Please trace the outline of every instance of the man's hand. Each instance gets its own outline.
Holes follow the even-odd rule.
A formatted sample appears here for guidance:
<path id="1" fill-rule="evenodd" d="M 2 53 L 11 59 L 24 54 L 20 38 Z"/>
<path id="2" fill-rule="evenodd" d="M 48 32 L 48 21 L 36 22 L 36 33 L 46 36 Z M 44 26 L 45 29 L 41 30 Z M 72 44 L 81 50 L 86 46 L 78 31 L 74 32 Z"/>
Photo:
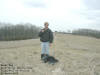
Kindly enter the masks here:
<path id="1" fill-rule="evenodd" d="M 42 32 L 44 32 L 43 28 L 41 31 Z"/>
<path id="2" fill-rule="evenodd" d="M 52 45 L 52 43 L 50 43 L 50 48 Z"/>

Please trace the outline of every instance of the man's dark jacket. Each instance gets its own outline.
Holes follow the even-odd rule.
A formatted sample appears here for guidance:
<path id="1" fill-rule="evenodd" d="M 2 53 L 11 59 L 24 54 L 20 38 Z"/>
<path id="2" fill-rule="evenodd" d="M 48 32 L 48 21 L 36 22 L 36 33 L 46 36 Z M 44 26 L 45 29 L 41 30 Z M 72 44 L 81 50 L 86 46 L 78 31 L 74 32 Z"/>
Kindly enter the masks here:
<path id="1" fill-rule="evenodd" d="M 39 31 L 41 32 L 39 32 L 40 41 L 43 42 L 48 42 L 52 43 L 53 41 L 53 33 L 49 28 L 45 30 L 43 28 L 44 32 Z"/>

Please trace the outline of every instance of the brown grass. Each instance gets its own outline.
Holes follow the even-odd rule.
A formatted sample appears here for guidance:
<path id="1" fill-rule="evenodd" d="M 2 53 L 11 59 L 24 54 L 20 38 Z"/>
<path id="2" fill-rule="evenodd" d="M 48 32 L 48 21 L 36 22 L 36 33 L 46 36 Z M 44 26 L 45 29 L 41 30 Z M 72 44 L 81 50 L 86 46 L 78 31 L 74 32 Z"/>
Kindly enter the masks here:
<path id="1" fill-rule="evenodd" d="M 78 36 L 67 34 L 56 34 L 54 43 L 52 45 L 50 49 L 50 54 L 56 57 L 59 61 L 60 62 L 54 65 L 51 65 L 47 63 L 42 63 L 41 59 L 40 61 L 40 56 L 41 52 L 40 43 L 39 39 L 22 40 L 20 41 L 4 41 L 0 42 L 0 63 L 3 64 L 14 64 L 16 66 L 20 66 L 20 68 L 23 64 L 25 68 L 27 65 L 33 68 L 31 70 L 30 72 L 22 71 L 19 72 L 18 75 L 100 75 L 100 40 L 98 39 L 93 38 L 89 37 Z"/>

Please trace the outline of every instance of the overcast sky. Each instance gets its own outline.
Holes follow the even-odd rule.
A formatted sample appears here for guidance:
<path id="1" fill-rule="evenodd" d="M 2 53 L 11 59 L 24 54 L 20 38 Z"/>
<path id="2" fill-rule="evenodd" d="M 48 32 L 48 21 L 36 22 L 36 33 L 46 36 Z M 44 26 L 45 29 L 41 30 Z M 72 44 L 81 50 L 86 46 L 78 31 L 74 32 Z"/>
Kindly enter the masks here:
<path id="1" fill-rule="evenodd" d="M 43 24 L 46 20 L 47 21 L 50 23 L 50 28 L 53 30 L 57 30 L 64 31 L 76 29 L 81 28 L 87 28 L 96 29 L 100 30 L 100 20 L 99 22 L 100 18 L 100 0 L 0 0 L 0 21 L 2 22 L 6 22 L 7 24 L 7 22 L 16 24 L 17 23 L 30 23 L 34 24 L 38 26 L 43 26 Z"/>

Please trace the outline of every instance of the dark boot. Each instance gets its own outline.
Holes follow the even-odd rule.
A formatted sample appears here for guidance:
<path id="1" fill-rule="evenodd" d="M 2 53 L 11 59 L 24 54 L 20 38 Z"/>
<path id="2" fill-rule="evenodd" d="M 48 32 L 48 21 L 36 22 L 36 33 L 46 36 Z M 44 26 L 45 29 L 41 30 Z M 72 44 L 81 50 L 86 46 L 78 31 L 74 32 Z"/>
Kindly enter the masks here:
<path id="1" fill-rule="evenodd" d="M 44 54 L 41 54 L 41 60 L 44 56 Z"/>
<path id="2" fill-rule="evenodd" d="M 46 62 L 47 64 L 48 60 L 49 55 L 48 54 L 44 54 L 42 59 L 45 64 Z"/>

